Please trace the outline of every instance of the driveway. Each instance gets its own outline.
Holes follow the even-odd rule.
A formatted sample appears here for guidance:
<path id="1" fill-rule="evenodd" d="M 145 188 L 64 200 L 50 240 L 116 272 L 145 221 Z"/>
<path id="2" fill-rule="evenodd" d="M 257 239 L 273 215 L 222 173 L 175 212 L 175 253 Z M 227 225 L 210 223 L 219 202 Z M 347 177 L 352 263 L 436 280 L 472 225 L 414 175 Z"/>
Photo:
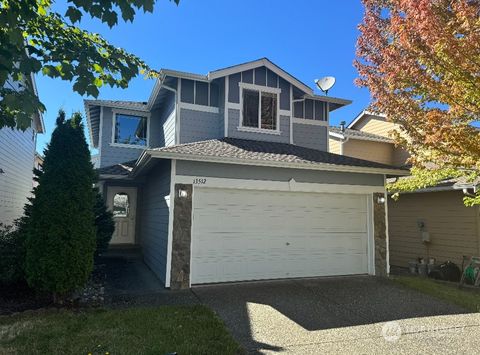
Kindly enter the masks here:
<path id="1" fill-rule="evenodd" d="M 265 354 L 280 352 L 301 354 L 350 353 L 360 354 L 385 353 L 478 353 L 478 341 L 480 334 L 480 315 L 468 313 L 460 307 L 448 304 L 411 290 L 403 288 L 388 280 L 365 276 L 354 277 L 311 279 L 220 285 L 197 287 L 192 290 L 200 300 L 214 309 L 237 339 L 250 353 Z"/>

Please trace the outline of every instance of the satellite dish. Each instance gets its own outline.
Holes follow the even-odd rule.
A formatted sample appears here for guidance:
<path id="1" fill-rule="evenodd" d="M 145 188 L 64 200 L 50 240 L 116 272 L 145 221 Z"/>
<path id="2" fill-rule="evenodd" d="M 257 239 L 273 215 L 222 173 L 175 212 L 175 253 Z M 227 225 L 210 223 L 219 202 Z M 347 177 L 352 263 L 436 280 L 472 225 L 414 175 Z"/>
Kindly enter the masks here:
<path id="1" fill-rule="evenodd" d="M 327 95 L 328 95 L 328 91 L 331 87 L 332 88 L 336 81 L 335 77 L 329 76 L 327 76 L 320 79 L 315 79 L 314 81 L 318 88 Z"/>

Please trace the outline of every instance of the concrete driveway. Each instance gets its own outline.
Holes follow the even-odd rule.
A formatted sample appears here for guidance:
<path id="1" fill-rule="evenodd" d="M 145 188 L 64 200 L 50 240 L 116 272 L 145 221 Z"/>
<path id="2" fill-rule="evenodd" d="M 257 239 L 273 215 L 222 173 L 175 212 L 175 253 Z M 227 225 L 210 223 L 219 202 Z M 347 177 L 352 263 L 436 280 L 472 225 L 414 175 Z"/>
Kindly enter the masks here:
<path id="1" fill-rule="evenodd" d="M 251 353 L 263 354 L 280 352 L 301 354 L 350 353 L 361 354 L 384 353 L 456 353 L 471 354 L 478 353 L 478 340 L 480 336 L 480 315 L 468 313 L 461 308 L 401 287 L 388 280 L 366 276 L 355 277 L 312 279 L 236 284 L 196 287 L 192 290 L 200 300 L 214 309 L 223 320 L 236 338 Z"/>

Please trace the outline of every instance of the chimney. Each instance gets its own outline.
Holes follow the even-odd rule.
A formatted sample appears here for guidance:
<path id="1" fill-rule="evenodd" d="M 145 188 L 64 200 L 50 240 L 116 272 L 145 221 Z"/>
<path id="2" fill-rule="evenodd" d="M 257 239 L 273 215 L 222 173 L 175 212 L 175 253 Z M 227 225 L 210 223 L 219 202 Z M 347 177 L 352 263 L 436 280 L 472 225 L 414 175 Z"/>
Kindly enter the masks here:
<path id="1" fill-rule="evenodd" d="M 340 124 L 340 128 L 342 132 L 345 132 L 345 126 L 346 122 L 345 121 L 341 121 Z"/>

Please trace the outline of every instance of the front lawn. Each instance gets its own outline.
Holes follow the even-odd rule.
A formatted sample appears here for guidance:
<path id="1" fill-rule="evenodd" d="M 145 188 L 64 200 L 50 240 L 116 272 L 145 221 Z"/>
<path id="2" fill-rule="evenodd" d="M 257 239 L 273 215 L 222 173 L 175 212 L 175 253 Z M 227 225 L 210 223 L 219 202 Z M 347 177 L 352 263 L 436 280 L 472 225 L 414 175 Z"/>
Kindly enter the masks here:
<path id="1" fill-rule="evenodd" d="M 0 354 L 122 354 L 164 354 L 176 352 L 180 355 L 185 354 L 236 354 L 241 352 L 239 345 L 235 342 L 218 317 L 210 310 L 203 306 L 164 306 L 155 308 L 135 308 L 123 310 L 92 310 L 76 312 L 61 310 L 34 311 L 16 315 L 0 317 Z"/>
<path id="2" fill-rule="evenodd" d="M 480 312 L 480 291 L 464 289 L 459 289 L 457 284 L 451 284 L 444 282 L 440 282 L 430 279 L 412 276 L 397 276 L 392 279 L 402 285 L 416 290 L 429 295 L 446 301 L 455 304 L 473 312 Z"/>

